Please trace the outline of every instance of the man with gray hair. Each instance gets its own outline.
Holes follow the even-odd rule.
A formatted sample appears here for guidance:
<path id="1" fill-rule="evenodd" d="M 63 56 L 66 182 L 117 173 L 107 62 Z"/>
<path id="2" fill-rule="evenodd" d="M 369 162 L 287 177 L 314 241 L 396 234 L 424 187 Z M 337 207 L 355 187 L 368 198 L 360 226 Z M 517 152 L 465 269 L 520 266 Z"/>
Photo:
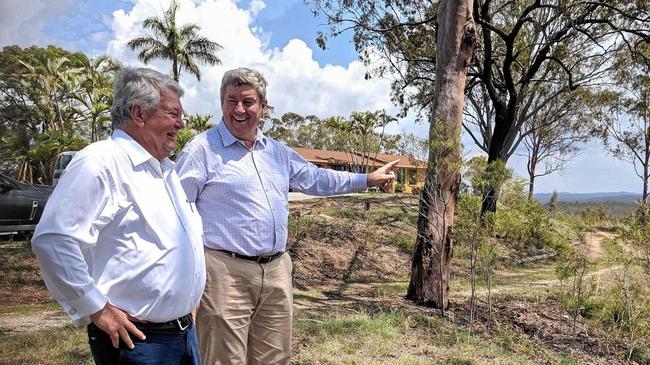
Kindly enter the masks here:
<path id="1" fill-rule="evenodd" d="M 176 149 L 176 134 L 184 127 L 180 99 L 184 91 L 173 79 L 155 71 L 143 68 L 123 68 L 114 79 L 114 99 L 111 114 L 114 131 L 109 139 L 92 144 L 77 153 L 63 174 L 47 204 L 32 241 L 32 248 L 37 257 L 47 287 L 77 326 L 87 326 L 91 351 L 96 364 L 200 364 L 192 312 L 198 305 L 205 283 L 205 265 L 202 242 L 202 224 L 194 206 L 189 203 L 168 155 Z"/>
<path id="2" fill-rule="evenodd" d="M 207 278 L 206 288 L 197 315 L 197 328 L 202 361 L 206 364 L 234 365 L 239 364 L 289 364 L 292 324 L 292 262 L 286 250 L 288 223 L 288 192 L 290 188 L 312 195 L 330 195 L 362 190 L 367 187 L 388 184 L 394 177 L 393 168 L 399 160 L 391 162 L 369 174 L 358 174 L 319 168 L 305 160 L 293 150 L 265 135 L 258 128 L 259 122 L 267 107 L 266 89 L 267 83 L 261 73 L 245 67 L 225 72 L 221 85 L 222 123 L 190 140 L 180 155 L 176 167 L 190 202 L 195 202 L 203 220 L 205 235 Z"/>

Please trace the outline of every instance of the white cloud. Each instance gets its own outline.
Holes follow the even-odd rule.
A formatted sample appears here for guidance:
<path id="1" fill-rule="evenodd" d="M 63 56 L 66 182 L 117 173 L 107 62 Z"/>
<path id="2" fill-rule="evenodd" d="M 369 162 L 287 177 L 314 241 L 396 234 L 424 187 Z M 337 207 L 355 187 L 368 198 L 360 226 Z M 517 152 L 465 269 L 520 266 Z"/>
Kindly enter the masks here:
<path id="1" fill-rule="evenodd" d="M 16 44 L 22 47 L 31 46 L 32 44 L 45 45 L 54 41 L 54 40 L 43 34 L 42 30 L 46 22 L 54 17 L 58 16 L 72 4 L 73 0 L 2 0 L 0 3 L 0 14 L 2 14 L 2 19 L 0 22 L 0 45 L 9 45 Z"/>
<path id="2" fill-rule="evenodd" d="M 365 67 L 358 61 L 345 66 L 320 66 L 313 56 L 313 51 L 301 39 L 294 39 L 281 48 L 268 49 L 266 40 L 270 35 L 263 30 L 252 26 L 258 13 L 266 7 L 263 1 L 253 0 L 248 9 L 238 8 L 238 1 L 220 0 L 208 0 L 198 4 L 186 0 L 181 2 L 177 17 L 177 24 L 192 22 L 201 26 L 201 34 L 220 44 L 224 48 L 217 55 L 223 62 L 221 66 L 201 67 L 202 79 L 200 83 L 188 73 L 181 75 L 181 82 L 187 92 L 183 99 L 184 106 L 191 113 L 209 113 L 220 117 L 219 92 L 220 80 L 226 70 L 242 66 L 260 70 L 269 82 L 268 95 L 269 101 L 275 108 L 276 115 L 291 111 L 303 114 L 315 114 L 320 116 L 347 115 L 356 110 L 367 110 L 386 109 L 393 113 L 397 111 L 392 105 L 389 98 L 390 86 L 388 80 L 365 80 Z M 135 55 L 125 44 L 133 37 L 144 34 L 141 25 L 144 19 L 155 14 L 161 15 L 169 2 L 154 0 L 137 0 L 130 11 L 119 10 L 114 12 L 111 27 L 115 33 L 114 38 L 108 45 L 108 53 L 128 64 L 140 64 Z M 169 72 L 170 62 L 162 61 L 149 65 L 165 72 Z"/>

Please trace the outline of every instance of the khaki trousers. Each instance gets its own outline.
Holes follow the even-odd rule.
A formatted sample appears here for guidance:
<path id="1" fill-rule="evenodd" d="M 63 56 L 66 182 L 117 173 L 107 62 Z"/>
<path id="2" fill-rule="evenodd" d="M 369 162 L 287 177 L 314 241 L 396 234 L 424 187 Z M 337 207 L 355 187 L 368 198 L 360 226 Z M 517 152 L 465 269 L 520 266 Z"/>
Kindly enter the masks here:
<path id="1" fill-rule="evenodd" d="M 234 365 L 245 364 L 254 365 L 289 364 L 292 324 L 292 264 L 290 256 L 286 253 L 270 263 L 263 264 L 232 257 L 226 253 L 206 248 L 205 253 L 207 273 L 206 287 L 199 306 L 196 322 L 202 365 Z"/>

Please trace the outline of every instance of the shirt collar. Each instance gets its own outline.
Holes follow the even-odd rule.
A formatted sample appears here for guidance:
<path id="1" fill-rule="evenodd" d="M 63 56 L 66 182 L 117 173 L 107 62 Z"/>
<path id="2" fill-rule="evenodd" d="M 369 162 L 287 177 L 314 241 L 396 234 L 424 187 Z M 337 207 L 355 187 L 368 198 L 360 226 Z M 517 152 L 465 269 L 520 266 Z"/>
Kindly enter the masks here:
<path id="1" fill-rule="evenodd" d="M 127 154 L 134 167 L 136 167 L 152 159 L 158 162 L 158 161 L 127 133 L 120 129 L 115 129 L 112 134 L 111 139 L 117 143 Z M 162 170 L 165 171 L 173 167 L 173 163 L 167 158 L 165 158 L 159 162 Z"/>
<path id="2" fill-rule="evenodd" d="M 217 125 L 217 129 L 221 136 L 222 142 L 225 147 L 228 147 L 236 142 L 240 140 L 231 133 L 225 124 L 225 122 L 222 117 L 221 122 Z M 261 132 L 258 127 L 256 134 L 256 142 L 260 142 L 265 147 L 267 142 L 267 137 Z"/>

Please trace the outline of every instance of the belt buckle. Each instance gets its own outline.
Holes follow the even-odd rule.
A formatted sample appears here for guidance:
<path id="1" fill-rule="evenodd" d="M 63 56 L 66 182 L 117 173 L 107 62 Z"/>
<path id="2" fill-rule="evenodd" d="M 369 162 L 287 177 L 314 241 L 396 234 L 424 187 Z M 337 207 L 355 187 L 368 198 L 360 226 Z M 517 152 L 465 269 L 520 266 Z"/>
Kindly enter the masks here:
<path id="1" fill-rule="evenodd" d="M 183 331 L 187 329 L 190 326 L 191 322 L 191 320 L 187 326 L 183 326 L 181 323 L 180 318 L 177 318 L 175 321 L 181 331 Z"/>

